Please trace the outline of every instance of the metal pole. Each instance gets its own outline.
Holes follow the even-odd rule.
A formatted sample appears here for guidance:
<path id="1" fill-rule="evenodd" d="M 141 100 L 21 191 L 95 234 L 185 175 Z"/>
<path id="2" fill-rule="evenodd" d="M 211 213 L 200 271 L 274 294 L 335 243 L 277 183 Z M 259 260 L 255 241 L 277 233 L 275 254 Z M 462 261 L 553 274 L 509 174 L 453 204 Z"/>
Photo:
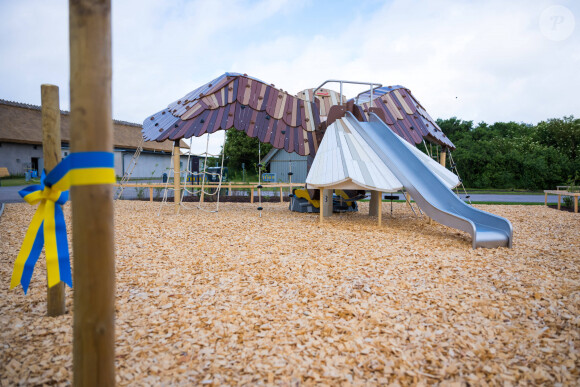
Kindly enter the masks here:
<path id="1" fill-rule="evenodd" d="M 44 167 L 47 173 L 51 171 L 61 160 L 61 130 L 60 119 L 59 96 L 59 87 L 54 85 L 42 84 L 41 88 L 43 144 L 43 149 Z M 65 286 L 64 282 L 60 282 L 54 286 L 47 289 L 47 316 L 59 316 L 65 314 Z"/>
<path id="2" fill-rule="evenodd" d="M 114 302 L 115 286 L 113 203 L 113 185 L 71 186 L 74 265 L 73 375 L 73 386 L 115 386 L 114 322 L 115 308 Z M 71 128 L 71 151 L 76 152 L 98 151 L 113 152 L 113 129 L 111 99 L 111 0 L 69 0 L 69 9 Z"/>

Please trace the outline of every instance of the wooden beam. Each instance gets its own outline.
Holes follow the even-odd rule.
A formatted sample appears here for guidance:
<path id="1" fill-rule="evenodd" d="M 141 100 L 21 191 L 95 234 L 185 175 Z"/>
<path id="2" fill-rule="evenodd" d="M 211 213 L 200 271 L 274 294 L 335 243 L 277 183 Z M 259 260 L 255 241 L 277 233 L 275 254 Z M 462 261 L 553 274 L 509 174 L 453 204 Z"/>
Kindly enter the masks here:
<path id="1" fill-rule="evenodd" d="M 323 219 L 324 215 L 323 212 L 324 194 L 324 190 L 322 189 L 320 189 L 320 203 L 319 207 L 320 211 L 320 217 L 319 219 L 320 223 L 323 223 Z"/>
<path id="2" fill-rule="evenodd" d="M 149 187 L 149 194 L 150 202 L 153 202 L 153 188 L 151 187 Z"/>
<path id="3" fill-rule="evenodd" d="M 115 386 L 114 320 L 115 274 L 114 249 L 113 185 L 71 186 L 74 265 L 73 281 L 74 286 L 73 347 L 73 386 Z M 71 144 L 72 152 L 98 151 L 113 152 L 113 130 L 111 98 L 111 0 L 70 0 L 69 4 Z"/>
<path id="4" fill-rule="evenodd" d="M 440 153 L 440 166 L 441 164 L 444 168 L 446 165 L 446 150 L 447 149 L 443 148 Z"/>
<path id="5" fill-rule="evenodd" d="M 574 212 L 577 213 L 578 213 L 578 196 L 574 196 Z"/>
<path id="6" fill-rule="evenodd" d="M 545 206 L 547 206 L 548 198 L 548 193 L 545 193 Z"/>
<path id="7" fill-rule="evenodd" d="M 561 208 L 561 196 L 559 193 L 558 196 L 557 209 L 560 210 Z"/>
<path id="8" fill-rule="evenodd" d="M 378 198 L 379 196 L 378 205 L 378 226 L 380 227 L 382 224 L 382 192 L 378 192 Z"/>
<path id="9" fill-rule="evenodd" d="M 179 139 L 174 142 L 173 160 L 174 172 L 174 195 L 175 211 L 176 215 L 179 211 L 180 201 L 181 196 L 180 187 L 180 154 Z"/>
<path id="10" fill-rule="evenodd" d="M 371 197 L 369 203 L 369 216 L 378 216 L 380 210 L 379 209 L 380 203 L 382 200 L 382 193 L 378 191 L 371 191 Z"/>
<path id="11" fill-rule="evenodd" d="M 59 95 L 59 86 L 44 84 L 41 87 L 41 102 L 42 106 L 41 110 L 42 120 L 43 144 L 43 150 L 44 168 L 48 174 L 61 160 L 61 129 L 60 118 Z M 47 289 L 47 316 L 59 316 L 65 314 L 65 284 L 60 282 L 52 287 Z"/>
<path id="12" fill-rule="evenodd" d="M 332 189 L 325 189 L 323 190 L 323 194 L 321 197 L 321 202 L 320 206 L 324 217 L 329 217 L 333 215 L 333 194 L 334 190 Z"/>
<path id="13" fill-rule="evenodd" d="M 283 191 L 281 186 L 280 189 L 280 203 L 283 203 Z"/>

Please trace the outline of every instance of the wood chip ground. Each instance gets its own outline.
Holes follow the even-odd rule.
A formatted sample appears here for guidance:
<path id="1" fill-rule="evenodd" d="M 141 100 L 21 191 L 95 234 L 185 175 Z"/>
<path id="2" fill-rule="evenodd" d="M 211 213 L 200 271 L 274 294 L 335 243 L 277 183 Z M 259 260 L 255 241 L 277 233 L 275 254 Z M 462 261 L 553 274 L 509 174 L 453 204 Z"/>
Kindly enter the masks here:
<path id="1" fill-rule="evenodd" d="M 172 214 L 172 206 L 166 206 L 161 217 L 156 216 L 160 203 L 116 202 L 116 377 L 119 385 L 469 385 L 580 385 L 580 215 L 539 206 L 476 206 L 509 219 L 514 227 L 514 249 L 471 249 L 471 238 L 465 233 L 414 216 L 406 204 L 397 202 L 391 219 L 389 204 L 384 204 L 383 226 L 379 228 L 363 202 L 359 213 L 335 215 L 320 226 L 317 215 L 288 212 L 287 204 L 266 204 L 260 219 L 255 204 L 221 203 L 219 213 L 183 209 L 178 217 Z M 45 317 L 46 270 L 41 256 L 26 297 L 20 288 L 8 291 L 12 267 L 34 208 L 25 204 L 8 204 L 0 220 L 0 385 L 68 385 L 72 378 L 72 291 L 67 289 L 67 315 L 56 318 Z M 70 225 L 70 205 L 64 209 Z"/>

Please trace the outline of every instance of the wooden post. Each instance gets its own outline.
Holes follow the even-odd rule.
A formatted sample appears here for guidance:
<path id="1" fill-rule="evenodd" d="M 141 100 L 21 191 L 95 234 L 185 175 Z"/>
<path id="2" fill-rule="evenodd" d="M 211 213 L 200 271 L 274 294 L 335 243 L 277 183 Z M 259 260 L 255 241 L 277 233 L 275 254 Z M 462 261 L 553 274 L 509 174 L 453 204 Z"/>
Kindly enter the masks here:
<path id="1" fill-rule="evenodd" d="M 561 196 L 559 193 L 558 196 L 557 209 L 560 210 L 561 208 Z"/>
<path id="2" fill-rule="evenodd" d="M 324 214 L 323 213 L 324 192 L 324 190 L 322 189 L 320 189 L 320 199 L 319 203 L 320 215 L 320 223 L 324 222 L 323 221 Z"/>
<path id="3" fill-rule="evenodd" d="M 281 185 L 280 188 L 280 203 L 283 203 L 283 190 Z"/>
<path id="4" fill-rule="evenodd" d="M 151 187 L 149 187 L 149 192 L 150 202 L 153 202 L 153 188 Z"/>
<path id="5" fill-rule="evenodd" d="M 548 195 L 545 191 L 545 206 L 547 206 L 548 196 Z"/>
<path id="6" fill-rule="evenodd" d="M 382 192 L 378 192 L 379 196 L 378 207 L 378 226 L 380 227 L 382 224 Z"/>
<path id="7" fill-rule="evenodd" d="M 254 188 L 251 188 L 251 202 L 253 205 L 254 201 Z"/>
<path id="8" fill-rule="evenodd" d="M 446 150 L 447 149 L 443 148 L 440 153 L 440 166 L 441 164 L 444 168 L 446 165 Z"/>
<path id="9" fill-rule="evenodd" d="M 60 119 L 59 96 L 59 86 L 44 84 L 41 86 L 42 120 L 43 142 L 43 151 L 44 167 L 47 173 L 51 171 L 61 160 L 61 130 Z M 60 282 L 52 287 L 47 289 L 47 316 L 59 316 L 65 314 L 65 284 Z"/>
<path id="10" fill-rule="evenodd" d="M 382 193 L 378 191 L 371 191 L 371 196 L 369 204 L 369 216 L 378 216 L 379 212 L 380 204 L 382 200 Z"/>
<path id="11" fill-rule="evenodd" d="M 231 182 L 229 182 L 228 187 L 228 196 L 232 196 L 232 191 Z"/>
<path id="12" fill-rule="evenodd" d="M 173 154 L 174 160 L 173 159 L 174 168 L 174 193 L 175 213 L 177 214 L 179 211 L 180 200 L 181 196 L 180 187 L 180 155 L 179 140 L 174 141 L 174 149 Z"/>
<path id="13" fill-rule="evenodd" d="M 115 310 L 114 298 L 115 294 L 114 227 L 113 184 L 71 186 L 74 265 L 73 279 L 74 289 L 73 343 L 73 386 L 115 386 L 114 320 Z M 98 151 L 113 152 L 113 130 L 111 98 L 111 0 L 70 0 L 69 4 L 71 144 L 72 152 Z"/>
<path id="14" fill-rule="evenodd" d="M 323 190 L 323 194 L 321 197 L 321 208 L 324 217 L 329 217 L 333 215 L 333 194 L 334 190 L 332 189 L 325 189 Z"/>
<path id="15" fill-rule="evenodd" d="M 574 196 L 574 212 L 577 213 L 578 213 L 578 196 Z"/>

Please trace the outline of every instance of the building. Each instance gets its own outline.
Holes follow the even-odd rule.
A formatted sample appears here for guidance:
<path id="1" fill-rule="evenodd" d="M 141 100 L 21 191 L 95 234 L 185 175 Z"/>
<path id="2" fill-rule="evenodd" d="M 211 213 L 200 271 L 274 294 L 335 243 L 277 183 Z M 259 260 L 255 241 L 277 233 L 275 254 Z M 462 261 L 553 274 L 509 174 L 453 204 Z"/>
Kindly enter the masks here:
<path id="1" fill-rule="evenodd" d="M 276 174 L 276 182 L 288 183 L 288 173 L 292 171 L 292 183 L 303 183 L 306 181 L 307 173 L 308 156 L 302 156 L 296 153 L 289 153 L 282 149 L 273 148 L 262 160 L 262 164 L 269 165 L 269 171 Z"/>
<path id="2" fill-rule="evenodd" d="M 6 167 L 11 175 L 24 175 L 28 170 L 41 171 L 43 167 L 42 132 L 41 107 L 32 105 L 2 100 L 0 98 L 0 167 Z M 161 143 L 149 141 L 143 143 L 143 148 L 136 165 L 131 175 L 132 178 L 160 178 L 163 173 L 167 173 L 172 166 L 171 156 L 173 145 L 173 141 L 166 141 Z M 120 177 L 131 167 L 131 160 L 142 140 L 141 125 L 123 121 L 114 120 L 114 142 L 115 174 Z M 70 153 L 70 116 L 68 111 L 61 111 L 61 130 L 62 152 L 63 157 Z M 190 170 L 197 170 L 197 157 L 192 157 Z M 187 155 L 181 155 L 181 171 L 187 162 Z M 189 147 L 180 139 L 180 148 Z"/>

